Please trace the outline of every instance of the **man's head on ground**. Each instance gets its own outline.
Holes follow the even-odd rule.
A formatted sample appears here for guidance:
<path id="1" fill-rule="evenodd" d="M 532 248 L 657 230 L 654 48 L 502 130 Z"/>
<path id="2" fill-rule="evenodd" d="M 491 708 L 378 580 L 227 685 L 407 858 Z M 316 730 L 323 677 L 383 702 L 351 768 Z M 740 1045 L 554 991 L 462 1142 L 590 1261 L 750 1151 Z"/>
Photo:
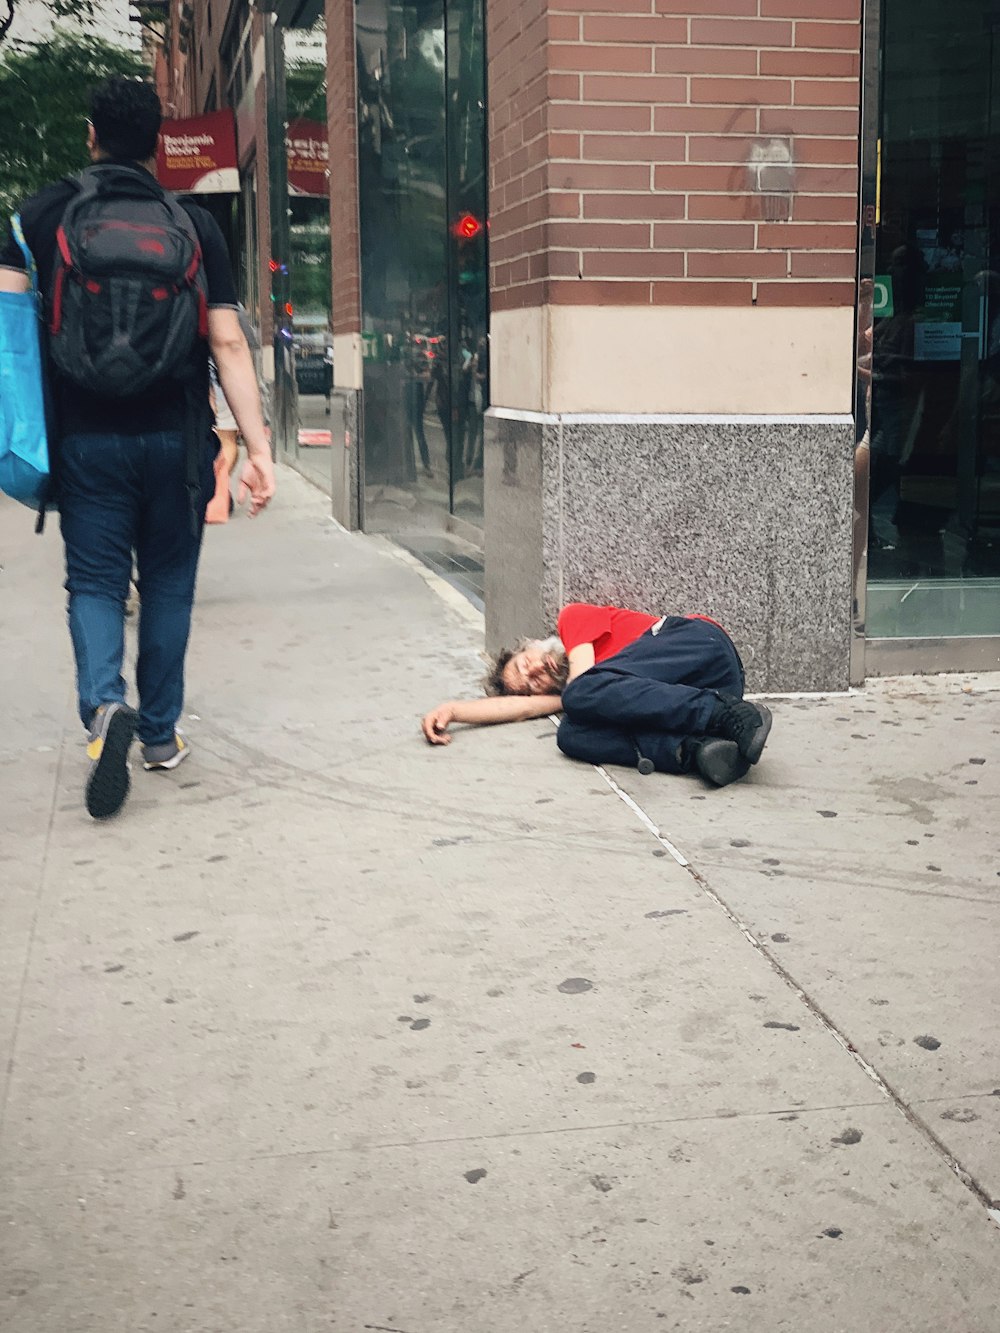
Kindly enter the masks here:
<path id="1" fill-rule="evenodd" d="M 154 86 L 141 80 L 112 75 L 93 90 L 90 101 L 90 125 L 88 137 L 88 147 L 95 161 L 108 160 L 144 163 L 155 157 L 162 118 L 161 105 Z"/>
<path id="2" fill-rule="evenodd" d="M 567 684 L 569 665 L 563 644 L 556 635 L 545 639 L 528 639 L 520 641 L 515 648 L 502 650 L 495 659 L 484 681 L 485 693 L 494 696 L 560 695 Z"/>

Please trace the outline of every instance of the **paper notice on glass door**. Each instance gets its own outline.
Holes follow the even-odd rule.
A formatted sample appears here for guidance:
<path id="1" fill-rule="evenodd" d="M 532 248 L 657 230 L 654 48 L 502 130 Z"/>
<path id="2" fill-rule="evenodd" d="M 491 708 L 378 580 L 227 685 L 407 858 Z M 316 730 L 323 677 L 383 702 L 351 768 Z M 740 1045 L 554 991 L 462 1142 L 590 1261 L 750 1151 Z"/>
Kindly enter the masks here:
<path id="1" fill-rule="evenodd" d="M 917 322 L 914 327 L 914 359 L 918 361 L 944 361 L 961 360 L 961 340 L 962 326 L 961 322 Z"/>

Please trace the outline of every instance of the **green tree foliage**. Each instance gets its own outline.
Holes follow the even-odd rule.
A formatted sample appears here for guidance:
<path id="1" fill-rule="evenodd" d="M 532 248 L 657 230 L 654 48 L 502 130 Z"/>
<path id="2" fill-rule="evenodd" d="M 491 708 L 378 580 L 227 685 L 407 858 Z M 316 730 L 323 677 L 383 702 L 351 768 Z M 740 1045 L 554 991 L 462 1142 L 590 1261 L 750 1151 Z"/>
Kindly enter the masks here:
<path id="1" fill-rule="evenodd" d="M 89 163 L 86 147 L 86 122 L 89 92 L 102 79 L 114 73 L 141 77 L 149 73 L 137 54 L 82 31 L 58 30 L 50 42 L 8 50 L 0 64 L 0 124 L 5 128 L 0 140 L 0 217 L 8 215 L 22 199 L 52 180 L 80 170 Z"/>
<path id="2" fill-rule="evenodd" d="M 67 20 L 82 25 L 92 24 L 96 18 L 97 0 L 46 0 L 46 5 L 55 20 Z M 9 33 L 21 7 L 21 0 L 0 0 L 0 45 L 8 39 Z"/>

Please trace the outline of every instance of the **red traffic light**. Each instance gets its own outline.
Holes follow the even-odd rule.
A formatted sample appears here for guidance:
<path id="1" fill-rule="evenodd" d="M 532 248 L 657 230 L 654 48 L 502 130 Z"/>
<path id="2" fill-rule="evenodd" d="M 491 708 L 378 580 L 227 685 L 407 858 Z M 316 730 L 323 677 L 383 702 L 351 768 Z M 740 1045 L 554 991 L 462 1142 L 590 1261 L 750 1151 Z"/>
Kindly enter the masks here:
<path id="1" fill-rule="evenodd" d="M 465 213 L 458 219 L 453 228 L 454 233 L 459 239 L 466 240 L 474 239 L 482 230 L 482 224 L 473 214 Z"/>
<path id="2" fill-rule="evenodd" d="M 277 272 L 279 268 L 279 262 L 273 258 L 269 260 L 269 269 L 271 273 Z"/>

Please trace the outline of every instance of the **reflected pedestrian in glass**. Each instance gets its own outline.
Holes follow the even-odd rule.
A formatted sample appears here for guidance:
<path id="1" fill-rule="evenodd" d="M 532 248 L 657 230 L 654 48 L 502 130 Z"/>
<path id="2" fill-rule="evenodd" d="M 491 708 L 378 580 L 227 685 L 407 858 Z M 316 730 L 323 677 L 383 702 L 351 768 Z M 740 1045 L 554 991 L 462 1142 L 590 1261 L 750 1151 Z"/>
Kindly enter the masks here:
<path id="1" fill-rule="evenodd" d="M 869 507 L 869 549 L 877 550 L 887 545 L 875 529 L 875 509 L 881 497 L 892 490 L 898 505 L 900 476 L 908 454 L 915 415 L 919 408 L 920 395 L 914 384 L 914 315 L 923 298 L 924 261 L 920 251 L 904 244 L 893 252 L 890 268 L 893 288 L 893 314 L 876 322 L 873 337 L 873 366 L 871 400 L 871 461 Z M 894 525 L 898 522 L 894 504 L 891 520 Z"/>
<path id="2" fill-rule="evenodd" d="M 429 450 L 424 427 L 426 404 L 431 377 L 425 349 L 421 341 L 412 335 L 409 340 L 406 389 L 406 409 L 407 427 L 411 440 L 416 443 L 423 475 L 430 480 L 434 475 L 430 460 Z"/>

